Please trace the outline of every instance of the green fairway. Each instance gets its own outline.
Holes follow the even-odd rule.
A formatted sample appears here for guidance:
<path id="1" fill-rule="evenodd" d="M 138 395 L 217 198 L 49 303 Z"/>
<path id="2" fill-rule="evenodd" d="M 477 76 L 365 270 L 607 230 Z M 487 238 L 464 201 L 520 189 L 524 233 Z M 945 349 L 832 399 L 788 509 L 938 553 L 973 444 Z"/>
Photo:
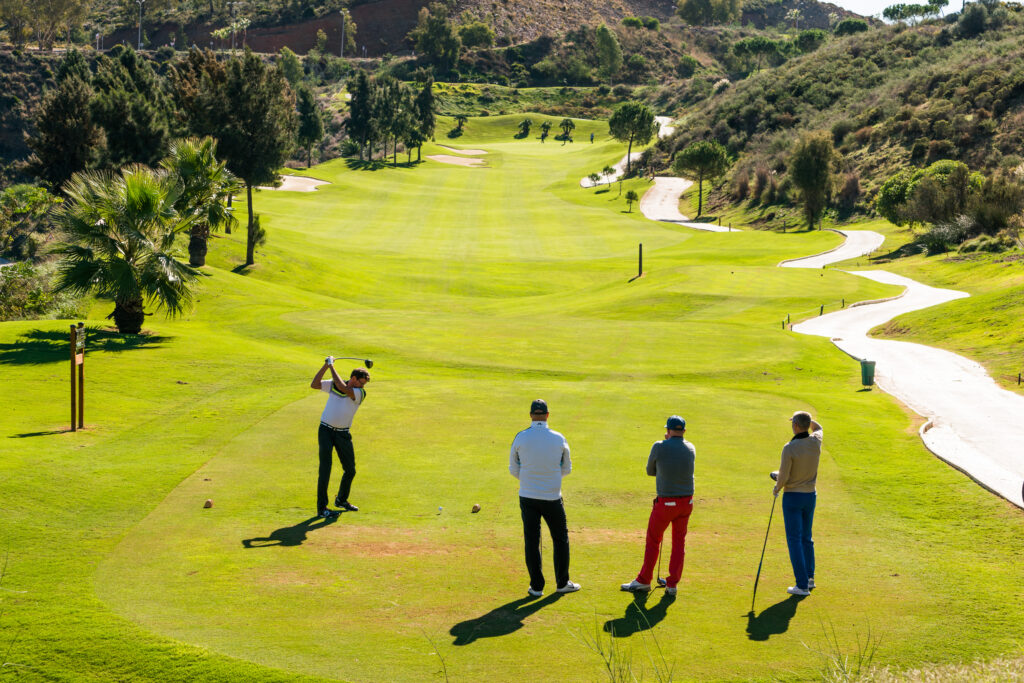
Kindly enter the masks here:
<path id="1" fill-rule="evenodd" d="M 783 331 L 779 322 L 827 303 L 889 297 L 897 290 L 841 272 L 776 268 L 780 260 L 831 249 L 841 240 L 834 232 L 701 232 L 629 213 L 617 185 L 584 190 L 578 179 L 620 159 L 626 148 L 607 137 L 607 123 L 576 120 L 575 143 L 512 138 L 521 116 L 470 118 L 463 135 L 449 140 L 447 119 L 437 127 L 441 144 L 486 150 L 486 167 L 470 168 L 429 161 L 370 169 L 338 159 L 303 173 L 331 182 L 312 193 L 262 191 L 253 196 L 269 241 L 244 271 L 244 230 L 213 240 L 195 310 L 180 320 L 146 319 L 151 335 L 128 341 L 103 331 L 111 305 L 101 301 L 90 311 L 86 431 L 67 433 L 67 321 L 0 323 L 0 369 L 5 410 L 0 415 L 0 552 L 9 556 L 0 591 L 0 658 L 13 642 L 0 673 L 34 679 L 137 680 L 296 680 L 304 676 L 355 681 L 589 681 L 603 677 L 603 659 L 584 642 L 610 630 L 648 674 L 659 649 L 678 680 L 804 680 L 817 674 L 833 630 L 842 653 L 856 653 L 858 641 L 880 636 L 876 661 L 898 667 L 1014 654 L 1024 635 L 1019 613 L 1024 581 L 1024 515 L 928 454 L 917 437 L 918 419 L 880 391 L 861 391 L 858 366 L 826 340 Z M 563 482 L 577 594 L 554 597 L 549 537 L 543 541 L 549 596 L 528 601 L 516 483 L 508 472 L 508 447 L 535 397 L 547 398 L 554 427 L 572 446 L 573 473 Z M 649 449 L 672 413 L 684 416 L 697 451 L 696 492 L 683 579 L 674 600 L 658 590 L 644 600 L 617 590 L 639 570 L 654 481 L 643 473 Z M 770 479 L 796 409 L 811 410 L 826 429 L 815 527 L 818 589 L 802 602 L 785 594 L 792 582 L 780 509 L 776 509 L 753 614 L 750 595 L 772 502 Z M 315 519 L 316 429 L 324 399 L 307 385 L 327 354 L 373 358 L 372 381 L 353 427 L 358 470 L 351 500 L 361 509 L 328 523 Z M 638 242 L 644 245 L 644 277 L 634 280 Z M 642 194 L 649 183 L 641 179 L 622 184 Z M 430 143 L 422 154 L 452 154 Z"/>

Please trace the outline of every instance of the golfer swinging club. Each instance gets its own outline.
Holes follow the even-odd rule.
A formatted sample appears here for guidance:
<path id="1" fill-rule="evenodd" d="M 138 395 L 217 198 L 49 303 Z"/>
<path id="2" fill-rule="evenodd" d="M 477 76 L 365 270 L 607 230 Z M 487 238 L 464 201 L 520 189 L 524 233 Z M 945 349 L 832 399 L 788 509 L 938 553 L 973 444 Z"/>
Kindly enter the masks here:
<path id="1" fill-rule="evenodd" d="M 669 564 L 669 574 L 666 580 L 666 593 L 675 596 L 685 561 L 685 541 L 689 519 L 692 512 L 692 498 L 694 491 L 694 478 L 695 446 L 684 438 L 686 422 L 679 415 L 667 418 L 665 439 L 653 444 L 646 467 L 647 475 L 656 477 L 657 496 L 654 500 L 648 524 L 643 565 L 636 579 L 620 586 L 622 591 L 649 591 L 655 566 L 658 560 L 665 529 L 672 524 L 672 546 Z"/>
<path id="2" fill-rule="evenodd" d="M 334 357 L 328 357 L 311 382 L 310 388 L 328 393 L 328 399 L 321 417 L 318 433 L 319 455 L 319 467 L 317 493 L 317 511 L 319 516 L 330 518 L 337 516 L 340 511 L 328 508 L 328 487 L 332 466 L 332 450 L 336 450 L 343 469 L 343 474 L 334 505 L 347 511 L 355 512 L 359 509 L 349 502 L 351 485 L 356 473 L 354 452 L 350 430 L 354 415 L 365 398 L 364 385 L 370 381 L 370 374 L 362 368 L 353 369 L 347 382 L 341 379 L 334 369 Z M 329 370 L 333 379 L 326 380 L 322 377 Z"/>
<path id="3" fill-rule="evenodd" d="M 517 434 L 511 446 L 509 470 L 520 482 L 519 493 L 525 545 L 525 559 L 530 579 L 529 595 L 541 598 L 545 584 L 540 548 L 541 518 L 547 525 L 552 539 L 557 593 L 568 593 L 580 590 L 580 585 L 569 580 L 569 543 L 566 518 L 561 491 L 561 479 L 571 472 L 570 449 L 563 435 L 550 429 L 546 423 L 549 416 L 546 401 L 538 399 L 532 402 L 530 412 L 531 426 Z"/>
<path id="4" fill-rule="evenodd" d="M 791 418 L 793 438 L 783 447 L 779 471 L 770 473 L 776 481 L 773 493 L 776 497 L 783 490 L 782 508 L 788 549 L 797 585 L 788 588 L 787 593 L 806 597 L 814 587 L 815 561 L 812 533 L 812 526 L 816 500 L 816 479 L 823 439 L 822 427 L 807 412 L 797 411 Z"/>

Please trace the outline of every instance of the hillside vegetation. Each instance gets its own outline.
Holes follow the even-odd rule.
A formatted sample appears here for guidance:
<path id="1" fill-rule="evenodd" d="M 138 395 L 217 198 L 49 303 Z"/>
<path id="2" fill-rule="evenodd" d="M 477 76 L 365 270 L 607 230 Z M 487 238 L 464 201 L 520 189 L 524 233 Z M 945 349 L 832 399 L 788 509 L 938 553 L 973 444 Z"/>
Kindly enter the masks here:
<path id="1" fill-rule="evenodd" d="M 759 167 L 780 176 L 785 173 L 787 155 L 800 134 L 818 130 L 828 131 L 842 157 L 841 169 L 858 177 L 862 192 L 859 205 L 866 210 L 878 188 L 893 173 L 908 166 L 922 166 L 941 159 L 959 159 L 974 171 L 991 172 L 1020 166 L 1024 147 L 1024 13 L 1000 6 L 988 13 L 988 21 L 976 32 L 960 23 L 934 23 L 912 27 L 894 25 L 835 39 L 811 53 L 769 70 L 754 73 L 694 107 L 676 110 L 682 117 L 676 137 L 664 145 L 670 153 L 699 139 L 715 139 L 738 159 L 733 175 L 734 188 L 740 178 L 750 178 Z"/>

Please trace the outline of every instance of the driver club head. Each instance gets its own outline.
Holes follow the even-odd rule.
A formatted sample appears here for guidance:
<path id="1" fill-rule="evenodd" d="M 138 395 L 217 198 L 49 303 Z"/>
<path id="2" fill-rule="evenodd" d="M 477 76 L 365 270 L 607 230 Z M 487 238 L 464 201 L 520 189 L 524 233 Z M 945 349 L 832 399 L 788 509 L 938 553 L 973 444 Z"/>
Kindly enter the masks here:
<path id="1" fill-rule="evenodd" d="M 374 365 L 373 361 L 369 359 L 365 359 L 364 362 L 365 366 L 367 369 L 371 369 Z"/>

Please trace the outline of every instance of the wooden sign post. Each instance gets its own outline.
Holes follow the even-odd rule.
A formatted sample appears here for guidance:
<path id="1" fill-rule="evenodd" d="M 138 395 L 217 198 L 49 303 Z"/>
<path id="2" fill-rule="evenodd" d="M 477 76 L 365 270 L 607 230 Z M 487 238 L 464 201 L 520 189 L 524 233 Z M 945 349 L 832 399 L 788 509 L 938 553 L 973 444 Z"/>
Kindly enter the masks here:
<path id="1" fill-rule="evenodd" d="M 84 324 L 80 322 L 76 325 L 70 325 L 71 381 L 71 431 L 76 431 L 80 428 L 84 428 L 84 365 L 85 339 Z M 76 380 L 76 368 L 77 370 L 77 383 Z"/>

